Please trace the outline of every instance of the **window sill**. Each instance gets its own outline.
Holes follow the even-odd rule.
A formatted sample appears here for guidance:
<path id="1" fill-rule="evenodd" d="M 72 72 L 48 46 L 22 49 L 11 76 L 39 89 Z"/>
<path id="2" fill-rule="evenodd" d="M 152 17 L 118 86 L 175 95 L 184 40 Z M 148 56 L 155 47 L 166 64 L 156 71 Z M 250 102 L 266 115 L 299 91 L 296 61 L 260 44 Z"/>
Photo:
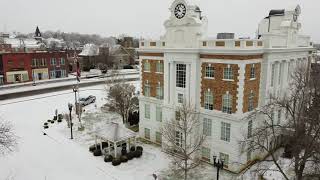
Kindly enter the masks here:
<path id="1" fill-rule="evenodd" d="M 257 79 L 255 78 L 250 78 L 250 81 L 255 80 Z"/>
<path id="2" fill-rule="evenodd" d="M 142 71 L 145 72 L 150 73 L 152 71 L 144 71 L 146 70 Z"/>
<path id="3" fill-rule="evenodd" d="M 205 77 L 205 79 L 214 80 L 216 78 L 212 77 Z"/>
<path id="4" fill-rule="evenodd" d="M 154 72 L 157 74 L 163 74 L 163 72 Z"/>
<path id="5" fill-rule="evenodd" d="M 222 79 L 223 81 L 227 81 L 232 82 L 235 80 L 233 79 Z"/>

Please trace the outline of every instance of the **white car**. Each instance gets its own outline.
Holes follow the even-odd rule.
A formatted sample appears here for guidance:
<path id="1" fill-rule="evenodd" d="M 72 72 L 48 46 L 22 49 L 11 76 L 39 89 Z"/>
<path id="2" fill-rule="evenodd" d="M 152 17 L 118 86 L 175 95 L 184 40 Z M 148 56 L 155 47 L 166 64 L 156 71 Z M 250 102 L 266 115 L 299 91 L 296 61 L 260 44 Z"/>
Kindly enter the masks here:
<path id="1" fill-rule="evenodd" d="M 84 106 L 88 105 L 95 102 L 96 101 L 96 97 L 91 95 L 85 98 L 80 98 L 79 100 L 81 105 Z"/>

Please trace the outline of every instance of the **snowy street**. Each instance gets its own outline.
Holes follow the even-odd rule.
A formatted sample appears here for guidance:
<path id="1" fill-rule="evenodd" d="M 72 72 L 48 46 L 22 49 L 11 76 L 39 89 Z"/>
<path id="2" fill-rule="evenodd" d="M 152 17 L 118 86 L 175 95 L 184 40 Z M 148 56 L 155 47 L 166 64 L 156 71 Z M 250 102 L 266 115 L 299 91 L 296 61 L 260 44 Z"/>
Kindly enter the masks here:
<path id="1" fill-rule="evenodd" d="M 68 113 L 67 102 L 74 103 L 74 95 L 71 90 L 58 92 L 3 101 L 0 102 L 0 115 L 1 119 L 12 122 L 15 132 L 18 137 L 18 150 L 6 156 L 0 156 L 0 179 L 31 180 L 55 180 L 72 179 L 81 180 L 124 179 L 128 180 L 133 179 L 153 179 L 151 174 L 168 167 L 168 161 L 164 153 L 160 151 L 160 148 L 154 148 L 150 145 L 143 145 L 145 150 L 141 159 L 135 159 L 125 164 L 115 167 L 103 161 L 103 157 L 94 157 L 88 150 L 88 146 L 76 141 L 77 132 L 74 140 L 69 139 L 71 135 L 62 133 L 64 130 L 68 131 L 66 122 L 50 125 L 50 128 L 46 131 L 47 135 L 43 135 L 43 123 L 54 116 L 55 109 L 58 109 L 59 113 Z M 105 103 L 106 92 L 103 85 L 84 88 L 79 92 L 81 96 L 93 95 L 97 97 L 96 103 L 89 105 L 89 109 L 99 107 Z"/>

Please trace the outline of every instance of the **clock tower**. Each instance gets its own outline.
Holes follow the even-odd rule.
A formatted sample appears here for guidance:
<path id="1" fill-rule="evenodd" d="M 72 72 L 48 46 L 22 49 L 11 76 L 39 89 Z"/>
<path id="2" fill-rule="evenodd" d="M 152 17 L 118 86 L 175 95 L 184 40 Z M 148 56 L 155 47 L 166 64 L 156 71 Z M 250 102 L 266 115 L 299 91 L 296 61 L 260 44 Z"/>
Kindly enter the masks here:
<path id="1" fill-rule="evenodd" d="M 164 24 L 166 31 L 164 38 L 167 44 L 167 47 L 174 48 L 195 48 L 199 45 L 193 42 L 197 42 L 201 39 L 207 37 L 207 18 L 202 16 L 201 15 L 201 11 L 194 1 L 188 0 L 175 0 L 169 9 L 171 13 L 170 17 Z"/>

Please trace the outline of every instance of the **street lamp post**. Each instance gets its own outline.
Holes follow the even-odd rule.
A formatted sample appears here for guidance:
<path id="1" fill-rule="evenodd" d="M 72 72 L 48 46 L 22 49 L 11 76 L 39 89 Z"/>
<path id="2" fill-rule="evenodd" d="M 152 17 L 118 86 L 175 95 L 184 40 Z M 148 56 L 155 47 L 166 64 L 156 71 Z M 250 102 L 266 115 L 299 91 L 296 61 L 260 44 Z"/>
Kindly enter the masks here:
<path id="1" fill-rule="evenodd" d="M 72 118 L 71 114 L 73 106 L 71 103 L 68 103 L 69 113 L 70 123 L 71 135 L 71 139 L 73 139 L 73 127 Z"/>
<path id="2" fill-rule="evenodd" d="M 217 161 L 217 156 L 213 156 L 214 167 L 218 168 L 217 169 L 217 180 L 219 180 L 219 174 L 220 168 L 222 170 L 224 166 L 224 160 L 223 160 L 218 159 Z"/>

